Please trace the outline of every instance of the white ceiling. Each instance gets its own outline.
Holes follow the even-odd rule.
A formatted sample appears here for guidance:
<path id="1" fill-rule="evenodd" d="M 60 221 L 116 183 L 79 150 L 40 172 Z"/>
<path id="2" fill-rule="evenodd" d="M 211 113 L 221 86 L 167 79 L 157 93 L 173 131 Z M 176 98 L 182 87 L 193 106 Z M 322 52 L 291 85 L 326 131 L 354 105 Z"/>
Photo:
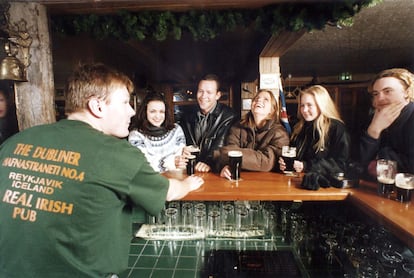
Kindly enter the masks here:
<path id="1" fill-rule="evenodd" d="M 350 72 L 355 76 L 359 74 L 375 73 L 383 69 L 391 67 L 406 67 L 414 70 L 414 0 L 383 0 L 383 2 L 373 7 L 364 8 L 361 12 L 354 17 L 354 24 L 350 27 L 338 28 L 334 26 L 327 26 L 323 31 L 315 31 L 305 34 L 281 57 L 282 73 L 286 77 L 289 73 L 293 76 L 318 76 L 335 75 L 344 72 Z"/>

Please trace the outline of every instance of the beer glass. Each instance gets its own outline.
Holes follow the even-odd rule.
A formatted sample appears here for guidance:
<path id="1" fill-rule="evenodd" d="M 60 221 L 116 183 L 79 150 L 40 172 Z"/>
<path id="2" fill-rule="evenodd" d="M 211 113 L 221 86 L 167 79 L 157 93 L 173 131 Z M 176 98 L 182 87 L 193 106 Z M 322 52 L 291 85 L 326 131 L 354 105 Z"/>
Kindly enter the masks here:
<path id="1" fill-rule="evenodd" d="M 296 147 L 284 146 L 282 148 L 282 157 L 285 163 L 286 167 L 284 171 L 284 172 L 288 174 L 294 172 L 294 168 L 293 168 L 295 157 L 296 159 Z"/>
<path id="2" fill-rule="evenodd" d="M 244 237 L 249 228 L 250 225 L 249 220 L 249 215 L 248 208 L 243 206 L 239 206 L 236 210 L 236 229 L 237 237 Z"/>
<path id="3" fill-rule="evenodd" d="M 193 204 L 190 202 L 186 202 L 182 204 L 182 225 L 185 226 L 191 226 L 193 223 L 194 218 L 193 211 Z"/>
<path id="4" fill-rule="evenodd" d="M 211 236 L 217 236 L 220 232 L 220 212 L 216 210 L 213 210 L 208 213 L 208 234 Z"/>
<path id="5" fill-rule="evenodd" d="M 196 210 L 194 213 L 194 225 L 197 230 L 198 231 L 204 233 L 206 236 L 207 232 L 206 229 L 207 225 L 206 220 L 206 212 L 203 210 Z"/>
<path id="6" fill-rule="evenodd" d="M 221 223 L 222 229 L 222 231 L 231 235 L 231 233 L 234 229 L 235 213 L 235 209 L 233 204 L 229 202 L 225 202 L 227 203 L 222 204 L 221 213 L 221 217 L 222 225 Z"/>
<path id="7" fill-rule="evenodd" d="M 175 208 L 171 207 L 165 210 L 166 222 L 166 229 L 170 235 L 175 233 L 177 231 L 178 225 L 178 210 Z"/>
<path id="8" fill-rule="evenodd" d="M 186 167 L 188 177 L 189 176 L 194 175 L 195 173 L 196 157 L 195 155 L 190 155 L 187 157 L 188 161 Z"/>
<path id="9" fill-rule="evenodd" d="M 228 153 L 229 161 L 229 165 L 231 173 L 231 179 L 234 180 L 240 180 L 240 176 L 242 161 L 242 157 L 243 155 L 241 151 L 229 151 Z"/>
<path id="10" fill-rule="evenodd" d="M 188 146 L 188 147 L 192 156 L 193 154 L 195 157 L 196 162 L 198 162 L 199 161 L 200 149 L 197 145 L 192 145 Z"/>
<path id="11" fill-rule="evenodd" d="M 397 201 L 399 201 L 403 203 L 410 202 L 411 200 L 411 196 L 412 192 L 414 189 L 414 176 L 413 174 L 405 173 L 397 173 L 395 179 L 396 193 L 396 197 Z"/>
<path id="12" fill-rule="evenodd" d="M 393 190 L 394 185 L 395 181 L 395 177 L 397 169 L 397 166 L 396 161 L 389 160 L 383 159 L 379 159 L 378 161 L 377 159 L 377 164 L 376 168 L 378 185 L 378 194 L 389 198 Z"/>

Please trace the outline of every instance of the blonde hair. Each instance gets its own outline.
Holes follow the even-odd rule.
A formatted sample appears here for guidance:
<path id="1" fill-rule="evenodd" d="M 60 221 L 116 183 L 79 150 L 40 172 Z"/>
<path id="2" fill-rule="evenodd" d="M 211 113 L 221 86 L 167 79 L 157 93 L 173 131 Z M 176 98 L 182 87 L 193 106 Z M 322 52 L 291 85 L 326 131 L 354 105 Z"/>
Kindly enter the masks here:
<path id="1" fill-rule="evenodd" d="M 255 95 L 252 99 L 252 102 L 255 101 L 258 97 L 260 93 L 265 92 L 269 94 L 270 95 L 271 107 L 271 112 L 267 118 L 265 119 L 270 120 L 278 121 L 279 119 L 279 107 L 278 102 L 275 97 L 273 93 L 269 90 L 264 89 L 260 89 Z M 253 114 L 250 109 L 250 111 L 240 120 L 241 125 L 246 126 L 252 128 L 256 127 L 256 125 L 254 119 Z"/>
<path id="2" fill-rule="evenodd" d="M 303 95 L 308 94 L 313 96 L 318 109 L 320 113 L 313 123 L 313 130 L 319 134 L 319 140 L 315 143 L 314 148 L 317 152 L 320 150 L 324 149 L 328 140 L 328 134 L 332 119 L 339 120 L 337 121 L 343 122 L 337 109 L 336 106 L 328 92 L 324 87 L 319 85 L 315 85 L 303 90 L 299 93 L 298 100 L 298 110 L 297 115 L 299 122 L 295 126 L 292 135 L 292 141 L 296 138 L 302 129 L 304 125 L 305 121 L 300 111 L 301 99 Z"/>
<path id="3" fill-rule="evenodd" d="M 92 97 L 96 97 L 105 101 L 110 101 L 110 94 L 116 89 L 120 87 L 125 86 L 130 94 L 134 88 L 132 81 L 125 75 L 103 64 L 97 63 L 95 64 L 88 64 L 80 65 L 68 79 L 65 90 L 66 101 L 65 102 L 65 113 L 68 114 L 86 109 L 89 101 Z"/>
<path id="4" fill-rule="evenodd" d="M 389 77 L 393 77 L 399 80 L 405 89 L 408 93 L 408 97 L 410 102 L 414 102 L 414 74 L 407 70 L 408 69 L 400 68 L 393 68 L 391 69 L 383 70 L 374 77 L 369 86 L 368 90 L 371 94 L 373 90 L 373 86 L 376 81 L 382 78 Z"/>

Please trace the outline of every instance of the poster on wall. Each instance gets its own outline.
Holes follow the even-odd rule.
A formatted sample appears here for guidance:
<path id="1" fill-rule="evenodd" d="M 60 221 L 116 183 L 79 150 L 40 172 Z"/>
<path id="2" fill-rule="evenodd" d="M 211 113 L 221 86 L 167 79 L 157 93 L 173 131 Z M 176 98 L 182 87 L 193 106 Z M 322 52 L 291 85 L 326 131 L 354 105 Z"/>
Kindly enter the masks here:
<path id="1" fill-rule="evenodd" d="M 260 89 L 278 89 L 279 81 L 279 74 L 267 73 L 269 74 L 260 74 Z"/>

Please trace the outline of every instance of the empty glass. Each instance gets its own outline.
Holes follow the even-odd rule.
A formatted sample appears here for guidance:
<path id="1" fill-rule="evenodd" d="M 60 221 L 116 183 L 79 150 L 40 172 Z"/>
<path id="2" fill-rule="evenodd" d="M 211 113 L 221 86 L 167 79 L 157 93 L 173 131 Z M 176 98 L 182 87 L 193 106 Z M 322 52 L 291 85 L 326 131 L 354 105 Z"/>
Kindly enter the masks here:
<path id="1" fill-rule="evenodd" d="M 208 234 L 211 236 L 217 236 L 220 231 L 220 215 L 219 211 L 215 210 L 213 210 L 209 212 L 208 217 Z"/>
<path id="2" fill-rule="evenodd" d="M 194 213 L 194 223 L 195 227 L 199 232 L 206 233 L 206 215 L 205 210 L 196 210 Z"/>
<path id="3" fill-rule="evenodd" d="M 193 204 L 189 202 L 186 202 L 182 204 L 182 208 L 181 213 L 182 214 L 181 221 L 183 226 L 189 226 L 193 225 L 194 220 L 193 209 Z"/>
<path id="4" fill-rule="evenodd" d="M 167 231 L 171 234 L 173 234 L 177 231 L 178 225 L 178 210 L 175 208 L 169 208 L 165 210 L 166 222 L 166 227 Z"/>
<path id="5" fill-rule="evenodd" d="M 228 202 L 227 202 L 222 205 L 221 212 L 221 219 L 222 225 L 221 223 L 221 228 L 225 236 L 226 234 L 230 235 L 234 229 L 235 219 L 235 209 L 233 204 Z"/>
<path id="6" fill-rule="evenodd" d="M 271 210 L 265 210 L 264 213 L 263 217 L 264 219 L 264 228 L 266 236 L 268 236 L 273 239 L 276 235 L 277 219 L 277 214 L 275 211 Z"/>
<path id="7" fill-rule="evenodd" d="M 248 212 L 249 211 L 250 230 L 257 230 L 261 228 L 263 223 L 262 212 L 260 203 L 256 202 L 251 202 L 250 205 Z"/>
<path id="8" fill-rule="evenodd" d="M 237 208 L 236 215 L 236 231 L 239 237 L 243 237 L 243 233 L 244 235 L 247 230 L 250 225 L 249 220 L 249 214 L 248 210 L 245 206 L 241 206 Z"/>

